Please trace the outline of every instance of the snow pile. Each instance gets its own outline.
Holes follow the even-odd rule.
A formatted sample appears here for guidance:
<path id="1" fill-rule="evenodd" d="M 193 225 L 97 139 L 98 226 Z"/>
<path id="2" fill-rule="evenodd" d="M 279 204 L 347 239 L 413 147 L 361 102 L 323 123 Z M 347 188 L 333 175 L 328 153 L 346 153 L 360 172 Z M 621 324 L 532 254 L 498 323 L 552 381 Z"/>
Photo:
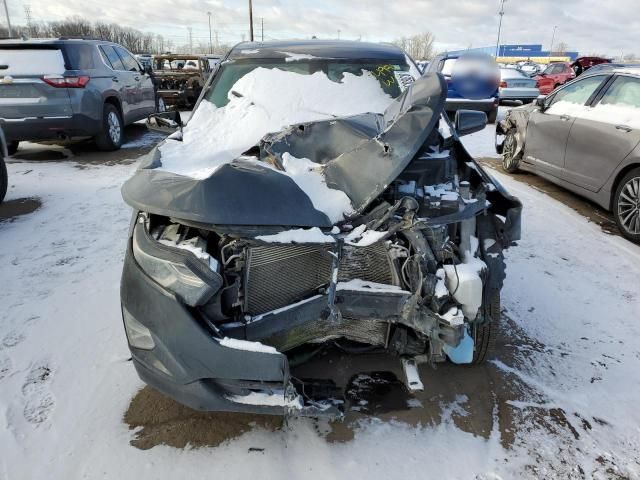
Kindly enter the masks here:
<path id="1" fill-rule="evenodd" d="M 191 252 L 198 258 L 204 261 L 209 266 L 211 270 L 217 272 L 218 268 L 218 261 L 214 258 L 200 246 L 197 244 L 203 241 L 198 237 L 194 237 L 187 240 L 183 240 L 178 243 L 167 239 L 159 239 L 158 242 L 167 246 Z"/>
<path id="2" fill-rule="evenodd" d="M 316 210 L 321 211 L 326 214 L 332 223 L 342 220 L 346 216 L 351 215 L 354 211 L 349 197 L 342 191 L 328 187 L 321 171 L 323 167 L 305 158 L 299 159 L 285 152 L 282 157 L 285 172 L 280 172 L 290 177 L 308 196 Z"/>
<path id="3" fill-rule="evenodd" d="M 350 232 L 345 238 L 345 243 L 355 246 L 364 247 L 369 246 L 381 240 L 388 232 L 382 231 L 367 230 L 365 225 L 360 225 Z"/>
<path id="4" fill-rule="evenodd" d="M 282 51 L 278 53 L 281 53 L 287 56 L 285 60 L 286 62 L 290 62 L 304 60 L 317 58 L 319 58 L 309 54 L 301 54 Z"/>
<path id="5" fill-rule="evenodd" d="M 237 81 L 229 92 L 229 104 L 220 108 L 205 100 L 201 103 L 184 129 L 182 142 L 168 141 L 160 147 L 162 165 L 160 169 L 199 179 L 207 178 L 221 165 L 232 161 L 257 144 L 268 133 L 277 132 L 292 124 L 329 119 L 338 116 L 346 116 L 369 112 L 383 113 L 393 99 L 382 90 L 379 81 L 368 71 L 359 76 L 345 73 L 341 83 L 331 81 L 323 72 L 306 75 L 275 69 L 257 68 Z"/>
<path id="6" fill-rule="evenodd" d="M 219 343 L 223 346 L 234 349 L 239 350 L 253 352 L 265 353 L 274 354 L 279 354 L 279 352 L 273 347 L 265 345 L 259 342 L 254 342 L 224 337 Z"/>
<path id="7" fill-rule="evenodd" d="M 345 282 L 338 282 L 336 285 L 336 290 L 364 291 L 373 292 L 371 291 L 389 293 L 408 293 L 402 290 L 399 286 L 384 284 L 358 279 L 353 279 Z"/>
<path id="8" fill-rule="evenodd" d="M 324 234 L 317 226 L 309 229 L 293 229 L 277 233 L 278 234 L 256 236 L 256 239 L 268 243 L 332 243 L 336 241 L 332 236 Z"/>
<path id="9" fill-rule="evenodd" d="M 8 65 L 7 69 L 0 70 L 0 76 L 44 75 L 62 75 L 65 71 L 65 63 L 61 51 L 56 49 L 0 49 L 0 65 Z"/>
<path id="10" fill-rule="evenodd" d="M 286 399 L 284 390 L 275 390 L 271 393 L 259 392 L 252 392 L 245 396 L 237 395 L 227 395 L 226 398 L 232 402 L 249 405 L 274 406 L 279 406 L 300 409 L 303 407 L 302 397 L 298 396 L 292 399 Z"/>

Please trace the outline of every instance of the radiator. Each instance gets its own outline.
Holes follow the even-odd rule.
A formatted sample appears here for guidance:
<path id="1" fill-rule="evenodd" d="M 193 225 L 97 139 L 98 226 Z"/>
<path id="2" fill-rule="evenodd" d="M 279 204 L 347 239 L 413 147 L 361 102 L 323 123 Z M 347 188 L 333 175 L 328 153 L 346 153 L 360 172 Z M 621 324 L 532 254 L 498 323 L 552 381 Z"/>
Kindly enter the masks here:
<path id="1" fill-rule="evenodd" d="M 257 315 L 286 306 L 318 293 L 319 289 L 327 286 L 330 282 L 332 265 L 331 246 L 319 245 L 268 245 L 247 248 L 247 262 L 244 280 L 244 300 L 245 314 Z M 357 279 L 390 285 L 397 284 L 394 264 L 389 257 L 384 243 L 380 242 L 366 247 L 344 246 L 339 269 L 338 281 L 347 281 Z"/>

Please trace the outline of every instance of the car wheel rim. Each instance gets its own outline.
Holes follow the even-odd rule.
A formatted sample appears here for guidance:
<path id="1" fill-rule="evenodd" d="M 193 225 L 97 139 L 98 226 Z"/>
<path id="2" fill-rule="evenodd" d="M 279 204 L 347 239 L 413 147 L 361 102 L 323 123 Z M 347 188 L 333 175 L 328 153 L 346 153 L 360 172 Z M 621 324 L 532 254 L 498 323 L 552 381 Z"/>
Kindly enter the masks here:
<path id="1" fill-rule="evenodd" d="M 158 112 L 161 113 L 166 111 L 166 106 L 164 101 L 161 97 L 158 101 Z"/>
<path id="2" fill-rule="evenodd" d="M 506 168 L 510 168 L 513 166 L 514 162 L 515 142 L 515 138 L 513 134 L 508 134 L 504 141 L 503 150 L 503 163 Z"/>
<path id="3" fill-rule="evenodd" d="M 121 128 L 119 118 L 115 112 L 110 112 L 108 115 L 108 123 L 109 135 L 113 143 L 116 144 L 120 142 Z"/>
<path id="4" fill-rule="evenodd" d="M 640 177 L 633 177 L 624 184 L 620 191 L 617 208 L 620 223 L 627 232 L 636 235 L 640 234 Z"/>

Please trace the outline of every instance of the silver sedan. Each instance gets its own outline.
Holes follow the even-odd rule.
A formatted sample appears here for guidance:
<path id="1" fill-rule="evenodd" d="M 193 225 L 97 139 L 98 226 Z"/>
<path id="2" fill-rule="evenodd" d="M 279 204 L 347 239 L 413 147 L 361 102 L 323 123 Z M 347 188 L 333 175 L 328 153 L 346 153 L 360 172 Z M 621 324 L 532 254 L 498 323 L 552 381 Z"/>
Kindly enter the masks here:
<path id="1" fill-rule="evenodd" d="M 499 97 L 501 102 L 506 101 L 520 101 L 523 103 L 529 103 L 537 98 L 540 94 L 536 81 L 520 70 L 513 68 L 500 68 L 501 79 L 499 89 Z"/>

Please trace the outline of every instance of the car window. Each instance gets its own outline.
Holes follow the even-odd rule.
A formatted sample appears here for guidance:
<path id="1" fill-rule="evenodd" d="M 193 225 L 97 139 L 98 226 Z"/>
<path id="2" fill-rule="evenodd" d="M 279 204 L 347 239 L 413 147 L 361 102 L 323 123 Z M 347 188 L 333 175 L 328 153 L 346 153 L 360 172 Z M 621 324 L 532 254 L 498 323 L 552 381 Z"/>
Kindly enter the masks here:
<path id="1" fill-rule="evenodd" d="M 288 62 L 284 61 L 275 62 L 269 59 L 248 59 L 233 62 L 225 65 L 219 70 L 211 89 L 207 93 L 205 98 L 219 107 L 225 106 L 229 102 L 228 95 L 233 85 L 241 78 L 258 67 L 283 70 L 308 75 L 317 72 L 324 72 L 331 81 L 342 82 L 345 73 L 361 76 L 364 71 L 368 71 L 378 80 L 383 91 L 393 98 L 397 98 L 407 86 L 415 80 L 410 74 L 408 64 L 394 64 L 364 60 L 360 61 L 351 60 L 347 61 L 325 59 L 321 60 Z"/>
<path id="2" fill-rule="evenodd" d="M 114 70 L 126 70 L 120 58 L 112 46 L 108 45 L 100 46 L 100 50 L 107 62 Z"/>
<path id="3" fill-rule="evenodd" d="M 501 69 L 501 78 L 503 79 L 518 78 L 529 78 L 528 76 L 521 71 L 516 69 Z"/>
<path id="4" fill-rule="evenodd" d="M 457 59 L 448 59 L 444 60 L 444 61 L 441 68 L 441 73 L 444 75 L 450 76 L 452 74 L 455 63 Z"/>
<path id="5" fill-rule="evenodd" d="M 579 105 L 584 105 L 594 92 L 599 88 L 606 76 L 604 75 L 599 75 L 582 79 L 569 84 L 555 93 L 548 106 L 555 104 L 561 101 L 572 103 Z"/>
<path id="6" fill-rule="evenodd" d="M 611 85 L 599 103 L 605 105 L 611 105 L 630 106 L 640 108 L 640 79 L 631 77 L 619 76 Z"/>
<path id="7" fill-rule="evenodd" d="M 86 44 L 66 44 L 64 48 L 70 70 L 87 70 L 96 68 L 95 61 L 94 50 L 95 46 Z"/>
<path id="8" fill-rule="evenodd" d="M 127 52 L 124 48 L 117 46 L 116 45 L 115 49 L 121 58 L 124 65 L 124 69 L 130 71 L 136 71 L 134 72 L 140 71 L 140 67 L 138 63 L 132 55 Z"/>

